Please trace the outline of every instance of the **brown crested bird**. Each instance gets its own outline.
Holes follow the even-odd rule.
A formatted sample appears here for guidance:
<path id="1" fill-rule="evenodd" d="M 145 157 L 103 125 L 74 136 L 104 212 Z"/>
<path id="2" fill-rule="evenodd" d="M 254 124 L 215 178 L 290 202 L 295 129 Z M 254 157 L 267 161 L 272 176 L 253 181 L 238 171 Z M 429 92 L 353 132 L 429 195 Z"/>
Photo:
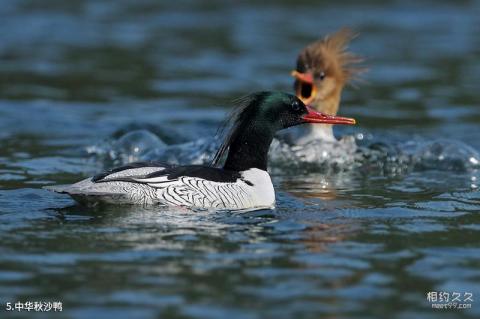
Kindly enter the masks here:
<path id="1" fill-rule="evenodd" d="M 331 115 L 337 114 L 340 103 L 342 91 L 345 85 L 359 79 L 359 75 L 367 70 L 366 68 L 361 65 L 363 58 L 347 50 L 349 42 L 356 37 L 356 34 L 347 28 L 343 28 L 333 34 L 327 35 L 322 39 L 314 42 L 305 47 L 300 53 L 297 59 L 296 69 L 290 73 L 295 78 L 294 87 L 297 97 L 303 101 L 306 105 L 310 105 L 318 111 Z M 292 137 L 291 137 L 293 144 L 304 144 L 317 139 L 335 141 L 332 128 L 332 125 L 309 125 Z"/>

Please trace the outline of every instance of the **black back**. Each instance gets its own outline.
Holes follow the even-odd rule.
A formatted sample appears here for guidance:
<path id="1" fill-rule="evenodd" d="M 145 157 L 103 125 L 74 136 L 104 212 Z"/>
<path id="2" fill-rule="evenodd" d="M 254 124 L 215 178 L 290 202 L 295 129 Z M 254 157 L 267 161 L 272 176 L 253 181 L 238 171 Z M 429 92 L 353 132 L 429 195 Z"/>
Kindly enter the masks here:
<path id="1" fill-rule="evenodd" d="M 141 183 L 150 183 L 152 178 L 166 176 L 168 180 L 174 180 L 183 177 L 192 177 L 222 183 L 234 183 L 240 179 L 250 185 L 254 185 L 250 182 L 242 179 L 241 174 L 237 171 L 232 171 L 214 167 L 197 165 L 177 166 L 165 165 L 158 162 L 138 162 L 119 167 L 93 177 L 92 181 L 97 183 L 119 181 Z M 148 174 L 140 176 L 136 175 L 128 176 L 122 176 L 114 178 L 110 178 L 106 179 L 109 175 L 130 169 L 146 167 L 156 167 L 160 167 L 158 171 Z"/>
<path id="2" fill-rule="evenodd" d="M 197 165 L 189 165 L 185 166 L 181 166 L 173 167 L 160 171 L 149 174 L 144 177 L 147 179 L 156 177 L 167 176 L 168 180 L 178 179 L 183 176 L 199 178 L 216 182 L 228 183 L 232 183 L 236 181 L 241 178 L 240 172 L 236 171 L 224 170 L 224 169 L 207 166 Z"/>

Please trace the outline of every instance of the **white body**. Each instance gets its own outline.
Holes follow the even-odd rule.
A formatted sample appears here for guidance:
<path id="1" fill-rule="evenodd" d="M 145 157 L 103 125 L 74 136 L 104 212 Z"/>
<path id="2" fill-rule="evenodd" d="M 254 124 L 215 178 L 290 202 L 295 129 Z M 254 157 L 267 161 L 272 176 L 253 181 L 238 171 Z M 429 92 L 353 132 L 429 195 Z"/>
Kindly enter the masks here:
<path id="1" fill-rule="evenodd" d="M 94 182 L 89 178 L 72 185 L 47 187 L 51 190 L 71 195 L 75 200 L 84 201 L 104 202 L 116 204 L 137 204 L 150 205 L 155 204 L 167 206 L 179 206 L 192 208 L 211 209 L 239 210 L 273 208 L 275 204 L 275 196 L 273 186 L 269 174 L 265 171 L 258 169 L 251 169 L 241 172 L 241 178 L 233 182 L 217 182 L 195 177 L 183 176 L 169 180 L 167 176 L 161 176 L 150 178 L 135 178 L 135 176 L 144 176 L 164 169 L 160 167 L 143 167 L 124 170 L 107 176 L 102 182 Z M 118 181 L 107 181 L 121 177 L 134 177 L 134 182 Z"/>

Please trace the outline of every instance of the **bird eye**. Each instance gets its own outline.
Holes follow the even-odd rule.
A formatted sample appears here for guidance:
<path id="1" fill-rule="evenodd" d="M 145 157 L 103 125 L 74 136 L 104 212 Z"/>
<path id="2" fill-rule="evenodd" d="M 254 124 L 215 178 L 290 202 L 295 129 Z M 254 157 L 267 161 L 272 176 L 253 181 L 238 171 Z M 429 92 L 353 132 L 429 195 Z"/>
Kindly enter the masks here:
<path id="1" fill-rule="evenodd" d="M 324 79 L 326 75 L 325 76 L 325 72 L 322 71 L 319 75 L 320 80 L 323 80 Z"/>
<path id="2" fill-rule="evenodd" d="M 299 111 L 301 107 L 298 101 L 297 102 L 296 100 L 292 102 L 292 107 L 293 111 Z"/>

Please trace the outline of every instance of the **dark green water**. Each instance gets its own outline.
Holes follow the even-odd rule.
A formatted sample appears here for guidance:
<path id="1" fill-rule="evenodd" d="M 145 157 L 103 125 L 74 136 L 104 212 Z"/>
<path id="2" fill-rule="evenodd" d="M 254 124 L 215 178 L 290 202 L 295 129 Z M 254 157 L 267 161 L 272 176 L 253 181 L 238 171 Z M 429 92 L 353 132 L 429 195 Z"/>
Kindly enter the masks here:
<path id="1" fill-rule="evenodd" d="M 476 1 L 347 1 L 342 4 L 323 1 L 206 2 L 190 1 L 169 4 L 156 1 L 2 1 L 0 11 L 0 317 L 33 317 L 31 313 L 4 311 L 7 301 L 63 301 L 63 313 L 34 313 L 38 318 L 478 318 L 480 314 L 480 173 L 473 163 L 480 150 L 480 3 Z M 253 91 L 269 89 L 292 91 L 289 74 L 299 50 L 311 41 L 344 25 L 361 32 L 350 48 L 368 58 L 367 84 L 345 90 L 341 113 L 359 119 L 356 128 L 340 129 L 339 134 L 362 134 L 392 145 L 439 140 L 448 164 L 437 156 L 420 169 L 385 173 L 353 170 L 327 175 L 313 171 L 291 174 L 285 169 L 273 175 L 277 196 L 277 210 L 245 213 L 194 213 L 183 210 L 133 207 L 82 208 L 67 197 L 41 190 L 43 185 L 74 182 L 109 166 L 86 153 L 87 149 L 132 127 L 157 127 L 169 143 L 183 142 L 214 133 L 231 99 Z M 471 310 L 435 310 L 427 299 L 427 292 L 473 293 Z"/>

